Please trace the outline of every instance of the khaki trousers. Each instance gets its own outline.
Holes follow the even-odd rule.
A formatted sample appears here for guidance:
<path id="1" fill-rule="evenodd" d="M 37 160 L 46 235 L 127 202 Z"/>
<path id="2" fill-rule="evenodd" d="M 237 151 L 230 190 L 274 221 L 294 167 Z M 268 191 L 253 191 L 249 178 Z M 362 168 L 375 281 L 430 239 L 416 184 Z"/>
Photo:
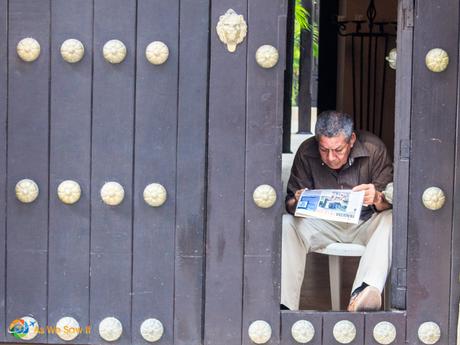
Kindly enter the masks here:
<path id="1" fill-rule="evenodd" d="M 358 224 L 351 224 L 339 222 L 335 222 L 312 218 L 305 218 L 295 217 L 289 214 L 283 216 L 282 240 L 281 297 L 281 303 L 293 310 L 298 310 L 302 283 L 303 282 L 306 262 L 306 254 L 313 251 L 324 248 L 329 244 L 338 242 L 345 243 L 354 243 L 365 245 L 366 249 L 360 260 L 358 270 L 353 285 L 352 292 L 364 282 L 383 291 L 386 280 L 391 264 L 391 254 L 392 244 L 391 240 L 392 220 L 392 210 L 387 210 L 382 212 L 373 214 L 371 218 Z"/>

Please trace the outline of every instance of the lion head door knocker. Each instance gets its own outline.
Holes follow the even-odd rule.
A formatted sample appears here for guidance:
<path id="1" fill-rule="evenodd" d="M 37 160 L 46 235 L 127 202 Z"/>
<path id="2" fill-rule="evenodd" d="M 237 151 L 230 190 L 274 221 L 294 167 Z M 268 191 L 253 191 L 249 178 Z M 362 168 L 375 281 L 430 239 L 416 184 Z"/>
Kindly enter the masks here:
<path id="1" fill-rule="evenodd" d="M 237 45 L 244 41 L 247 34 L 247 25 L 244 19 L 243 15 L 238 15 L 233 9 L 229 9 L 224 15 L 220 16 L 219 21 L 216 27 L 217 33 L 221 41 L 226 45 L 229 52 L 235 52 Z"/>

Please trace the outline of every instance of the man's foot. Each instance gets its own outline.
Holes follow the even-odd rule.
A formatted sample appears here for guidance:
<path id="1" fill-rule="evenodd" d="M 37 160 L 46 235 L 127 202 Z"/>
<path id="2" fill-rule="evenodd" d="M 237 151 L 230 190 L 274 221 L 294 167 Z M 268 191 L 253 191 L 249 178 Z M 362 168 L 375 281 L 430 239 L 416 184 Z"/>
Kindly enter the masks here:
<path id="1" fill-rule="evenodd" d="M 290 310 L 286 305 L 282 304 L 280 304 L 280 309 L 283 310 Z"/>
<path id="2" fill-rule="evenodd" d="M 375 311 L 380 310 L 382 302 L 381 298 L 381 294 L 379 290 L 372 286 L 368 286 L 361 291 L 352 295 L 347 309 L 349 312 L 368 311 Z"/>

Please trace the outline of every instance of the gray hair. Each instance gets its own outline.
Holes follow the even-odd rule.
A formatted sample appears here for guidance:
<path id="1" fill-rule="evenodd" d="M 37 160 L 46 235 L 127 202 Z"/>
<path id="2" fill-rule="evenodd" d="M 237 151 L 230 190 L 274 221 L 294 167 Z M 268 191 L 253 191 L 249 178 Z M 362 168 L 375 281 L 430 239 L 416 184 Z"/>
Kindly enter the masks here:
<path id="1" fill-rule="evenodd" d="M 315 135 L 318 141 L 321 135 L 329 138 L 339 136 L 337 135 L 343 134 L 348 142 L 352 136 L 353 130 L 353 121 L 350 115 L 346 113 L 339 112 L 335 111 L 325 111 L 320 113 L 317 120 L 315 128 Z"/>

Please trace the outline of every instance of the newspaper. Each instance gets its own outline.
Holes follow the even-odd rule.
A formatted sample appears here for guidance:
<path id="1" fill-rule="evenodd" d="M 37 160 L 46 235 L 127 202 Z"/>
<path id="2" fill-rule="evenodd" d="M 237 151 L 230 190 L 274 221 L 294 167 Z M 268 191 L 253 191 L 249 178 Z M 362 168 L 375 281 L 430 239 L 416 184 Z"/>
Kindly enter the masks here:
<path id="1" fill-rule="evenodd" d="M 322 190 L 305 190 L 301 195 L 295 212 L 295 216 L 304 217 L 311 217 L 334 221 L 358 224 L 360 215 L 363 204 L 364 195 L 364 191 L 354 192 L 350 190 L 328 190 L 324 189 Z"/>

